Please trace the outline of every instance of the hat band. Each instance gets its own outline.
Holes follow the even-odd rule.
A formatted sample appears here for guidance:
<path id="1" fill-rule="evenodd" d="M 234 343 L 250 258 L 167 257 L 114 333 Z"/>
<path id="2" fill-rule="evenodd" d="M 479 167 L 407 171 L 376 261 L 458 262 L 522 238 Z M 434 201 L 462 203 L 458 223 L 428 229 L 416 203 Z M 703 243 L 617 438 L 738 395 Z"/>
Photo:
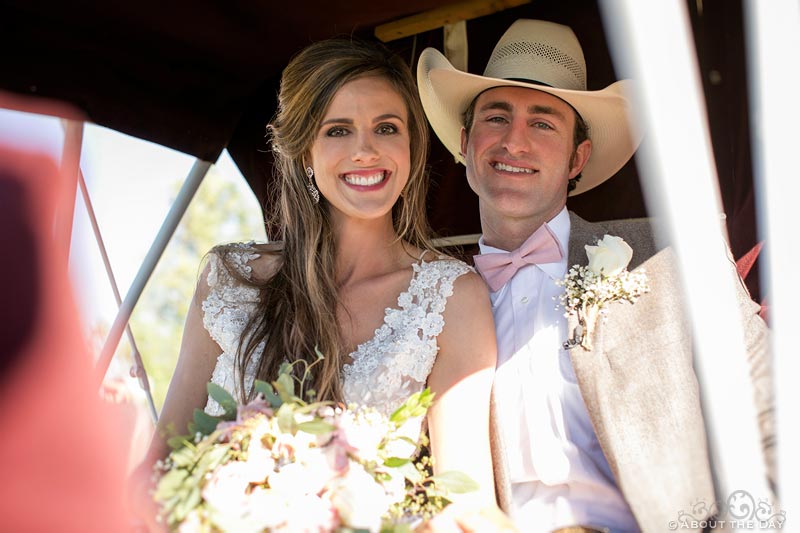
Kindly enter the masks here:
<path id="1" fill-rule="evenodd" d="M 532 84 L 545 86 L 547 87 L 556 88 L 551 85 L 537 80 L 533 80 L 525 78 L 502 78 L 510 81 L 514 81 Z"/>

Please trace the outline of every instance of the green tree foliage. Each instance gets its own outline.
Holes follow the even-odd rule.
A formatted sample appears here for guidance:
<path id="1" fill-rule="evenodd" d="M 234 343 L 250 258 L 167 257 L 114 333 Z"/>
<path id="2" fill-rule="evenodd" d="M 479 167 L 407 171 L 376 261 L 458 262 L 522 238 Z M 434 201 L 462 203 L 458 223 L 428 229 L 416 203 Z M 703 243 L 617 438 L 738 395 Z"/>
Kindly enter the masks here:
<path id="1" fill-rule="evenodd" d="M 160 410 L 176 364 L 186 315 L 202 268 L 204 256 L 214 245 L 225 242 L 254 240 L 263 241 L 265 236 L 262 214 L 254 197 L 248 193 L 247 186 L 225 178 L 213 167 L 199 189 L 157 266 L 132 315 L 131 326 L 148 373 L 156 407 Z M 180 185 L 180 181 L 176 186 L 176 193 Z"/>

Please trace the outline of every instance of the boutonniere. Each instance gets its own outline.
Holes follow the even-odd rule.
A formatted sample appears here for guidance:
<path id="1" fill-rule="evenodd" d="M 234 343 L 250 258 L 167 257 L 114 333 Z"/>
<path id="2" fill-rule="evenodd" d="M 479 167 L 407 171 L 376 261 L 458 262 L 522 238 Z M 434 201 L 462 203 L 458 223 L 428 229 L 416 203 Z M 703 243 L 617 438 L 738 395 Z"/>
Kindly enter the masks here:
<path id="1" fill-rule="evenodd" d="M 572 265 L 564 279 L 555 282 L 566 289 L 560 298 L 566 316 L 577 314 L 578 324 L 573 333 L 573 338 L 563 343 L 565 350 L 579 345 L 588 350 L 592 350 L 592 338 L 598 318 L 606 314 L 608 304 L 617 301 L 633 303 L 643 294 L 649 291 L 646 274 L 643 268 L 631 273 L 626 269 L 634 253 L 631 248 L 621 237 L 606 235 L 594 245 L 585 245 L 588 261 L 588 266 Z"/>

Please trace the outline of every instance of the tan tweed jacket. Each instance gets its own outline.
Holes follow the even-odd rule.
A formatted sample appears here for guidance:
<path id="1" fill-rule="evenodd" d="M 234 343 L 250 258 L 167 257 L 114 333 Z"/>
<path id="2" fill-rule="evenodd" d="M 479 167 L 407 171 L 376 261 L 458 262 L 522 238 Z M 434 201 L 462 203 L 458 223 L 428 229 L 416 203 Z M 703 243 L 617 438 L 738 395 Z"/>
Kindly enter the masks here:
<path id="1" fill-rule="evenodd" d="M 714 502 L 715 498 L 697 382 L 693 369 L 692 339 L 672 249 L 659 249 L 654 242 L 649 222 L 645 219 L 590 223 L 570 213 L 571 229 L 568 265 L 587 264 L 584 245 L 594 243 L 605 234 L 618 235 L 630 244 L 634 253 L 629 269 L 646 268 L 650 290 L 633 305 L 612 304 L 606 321 L 598 323 L 594 340 L 594 349 L 589 352 L 580 347 L 572 349 L 571 356 L 579 386 L 600 444 L 616 477 L 617 482 L 643 531 L 662 532 L 681 510 L 690 510 L 699 501 Z M 761 423 L 763 442 L 768 464 L 772 464 L 773 443 L 771 382 L 766 325 L 757 315 L 759 309 L 740 282 L 738 300 L 745 324 L 749 359 L 756 392 L 755 400 Z M 506 510 L 510 506 L 510 487 L 500 427 L 492 423 L 492 442 L 499 505 Z M 573 331 L 577 321 L 571 316 L 568 331 Z"/>

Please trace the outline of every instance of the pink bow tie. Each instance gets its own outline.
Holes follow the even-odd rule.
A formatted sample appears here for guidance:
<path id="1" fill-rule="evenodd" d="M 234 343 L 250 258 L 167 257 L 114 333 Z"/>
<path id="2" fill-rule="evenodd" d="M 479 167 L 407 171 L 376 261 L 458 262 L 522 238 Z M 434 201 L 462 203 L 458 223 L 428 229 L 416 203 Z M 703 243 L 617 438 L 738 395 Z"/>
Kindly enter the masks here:
<path id="1" fill-rule="evenodd" d="M 546 225 L 542 225 L 516 250 L 512 252 L 502 252 L 482 254 L 474 256 L 474 262 L 477 269 L 493 292 L 497 291 L 511 279 L 520 268 L 530 264 L 551 263 L 561 260 L 563 255 L 556 239 L 552 232 Z"/>

